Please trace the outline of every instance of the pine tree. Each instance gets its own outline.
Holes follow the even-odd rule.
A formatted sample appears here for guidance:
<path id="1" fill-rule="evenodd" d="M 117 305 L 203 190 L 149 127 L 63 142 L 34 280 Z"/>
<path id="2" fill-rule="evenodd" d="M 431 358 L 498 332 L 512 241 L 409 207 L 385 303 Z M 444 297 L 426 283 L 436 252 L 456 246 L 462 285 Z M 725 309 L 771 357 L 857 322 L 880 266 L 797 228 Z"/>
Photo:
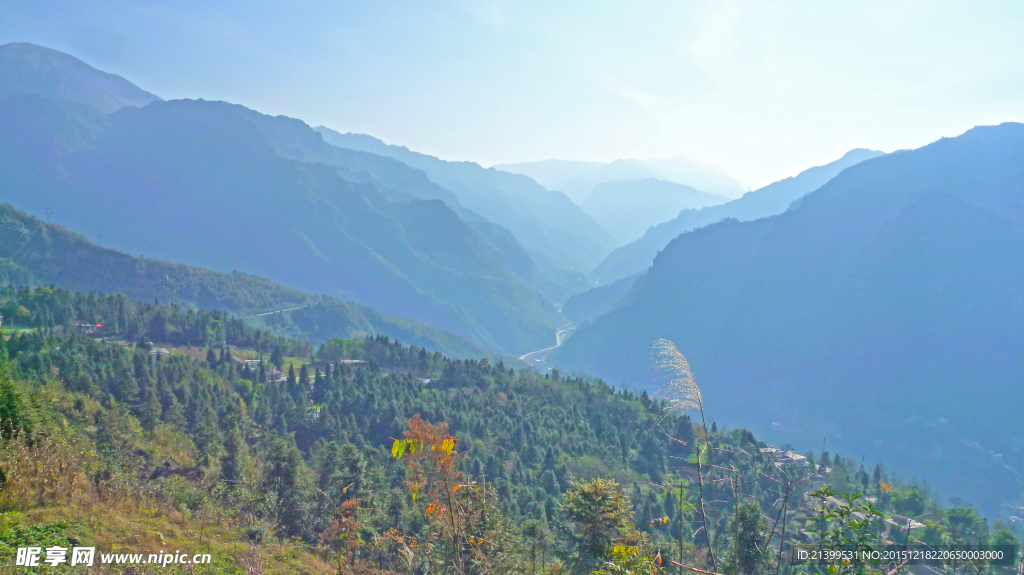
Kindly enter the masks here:
<path id="1" fill-rule="evenodd" d="M 767 551 L 769 543 L 767 521 L 762 514 L 759 504 L 755 501 L 745 501 L 737 506 L 731 525 L 732 540 L 729 551 L 729 559 L 732 566 L 731 572 L 738 575 L 753 575 L 762 571 L 767 567 L 770 555 Z"/>
<path id="2" fill-rule="evenodd" d="M 159 421 L 161 413 L 161 405 L 155 389 L 151 386 L 145 390 L 143 401 L 139 410 L 139 421 L 143 428 L 148 432 L 152 432 Z"/>
<path id="3" fill-rule="evenodd" d="M 243 463 L 248 456 L 248 448 L 244 439 L 236 424 L 226 434 L 226 438 L 224 446 L 224 451 L 225 455 L 222 459 L 222 472 L 225 480 L 231 483 L 235 483 L 240 480 L 242 473 L 242 468 Z"/>
<path id="4" fill-rule="evenodd" d="M 181 405 L 173 394 L 171 394 L 171 400 L 169 405 L 165 411 L 163 417 L 163 421 L 168 424 L 180 428 L 186 428 L 188 424 L 183 407 Z"/>
<path id="5" fill-rule="evenodd" d="M 312 475 L 295 444 L 282 439 L 274 439 L 269 446 L 267 483 L 269 488 L 276 496 L 276 505 L 278 513 L 278 521 L 287 535 L 301 537 L 307 535 L 308 519 L 313 488 Z"/>
<path id="6" fill-rule="evenodd" d="M 13 378 L 9 365 L 5 360 L 0 363 L 0 435 L 5 440 L 10 440 L 18 434 L 24 432 L 31 433 L 32 427 L 25 401 Z"/>

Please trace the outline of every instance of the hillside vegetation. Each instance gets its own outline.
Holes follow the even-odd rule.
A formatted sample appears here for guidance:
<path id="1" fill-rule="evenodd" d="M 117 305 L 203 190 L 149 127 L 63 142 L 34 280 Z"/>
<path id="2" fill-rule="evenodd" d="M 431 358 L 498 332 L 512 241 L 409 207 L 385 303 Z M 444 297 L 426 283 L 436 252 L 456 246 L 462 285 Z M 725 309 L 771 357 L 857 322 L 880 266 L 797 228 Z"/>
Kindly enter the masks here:
<path id="1" fill-rule="evenodd" d="M 251 329 L 223 332 L 224 348 L 209 350 L 204 361 L 128 343 L 134 336 L 159 343 L 160 334 L 190 332 L 196 317 L 162 306 L 143 306 L 122 325 L 111 307 L 119 298 L 68 297 L 43 289 L 5 292 L 0 307 L 27 322 L 45 316 L 47 327 L 7 337 L 0 349 L 0 468 L 3 472 L 0 555 L 28 543 L 97 545 L 101 550 L 149 552 L 177 548 L 212 553 L 215 562 L 190 573 L 369 573 L 373 571 L 459 573 L 588 573 L 669 571 L 671 560 L 722 572 L 756 572 L 771 564 L 778 540 L 814 542 L 853 527 L 830 509 L 837 497 L 828 488 L 871 495 L 852 495 L 852 505 L 868 512 L 870 541 L 902 539 L 900 524 L 911 516 L 923 522 L 912 538 L 921 543 L 1017 543 L 1013 533 L 965 508 L 943 509 L 926 486 L 904 482 L 878 466 L 867 468 L 837 454 L 810 454 L 810 461 L 770 449 L 743 429 L 706 428 L 670 411 L 665 401 L 613 390 L 599 381 L 512 369 L 485 361 L 459 361 L 382 338 L 331 341 L 307 364 L 286 366 L 287 378 L 269 380 L 272 359 L 252 364 L 235 362 L 230 353 L 261 338 Z M 120 342 L 99 341 L 96 334 L 73 334 L 71 326 L 101 314 L 115 320 L 108 329 L 122 332 Z M 820 513 L 823 521 L 806 533 L 800 528 Z"/>

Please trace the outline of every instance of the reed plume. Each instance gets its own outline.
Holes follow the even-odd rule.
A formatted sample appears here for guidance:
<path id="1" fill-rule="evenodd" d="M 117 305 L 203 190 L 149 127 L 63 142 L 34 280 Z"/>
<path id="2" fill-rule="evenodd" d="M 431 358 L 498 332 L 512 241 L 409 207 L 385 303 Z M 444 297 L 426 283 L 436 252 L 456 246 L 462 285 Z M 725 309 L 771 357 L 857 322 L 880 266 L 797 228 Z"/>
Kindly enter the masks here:
<path id="1" fill-rule="evenodd" d="M 684 412 L 695 409 L 703 413 L 702 397 L 687 360 L 672 341 L 660 337 L 653 344 L 656 358 L 655 369 L 666 373 L 671 379 L 655 393 L 655 397 L 665 399 L 668 403 L 668 408 L 673 411 Z"/>
<path id="2" fill-rule="evenodd" d="M 704 491 L 704 469 L 702 458 L 707 457 L 708 465 L 711 466 L 710 438 L 704 413 L 701 393 L 686 359 L 673 342 L 664 338 L 659 338 L 653 344 L 656 360 L 654 368 L 669 375 L 670 380 L 656 392 L 654 396 L 668 401 L 668 409 L 680 413 L 696 409 L 701 414 L 701 440 L 694 445 L 702 526 L 708 546 L 708 550 L 714 571 L 718 573 L 718 565 L 714 552 L 711 534 L 708 528 Z M 712 482 L 712 499 L 714 499 Z"/>

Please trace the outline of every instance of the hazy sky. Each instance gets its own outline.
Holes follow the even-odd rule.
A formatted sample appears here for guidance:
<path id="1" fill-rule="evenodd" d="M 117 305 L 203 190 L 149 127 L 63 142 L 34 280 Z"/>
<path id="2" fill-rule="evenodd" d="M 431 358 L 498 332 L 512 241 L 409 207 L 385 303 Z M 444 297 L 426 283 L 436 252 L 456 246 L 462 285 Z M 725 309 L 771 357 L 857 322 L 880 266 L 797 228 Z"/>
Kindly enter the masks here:
<path id="1" fill-rule="evenodd" d="M 198 97 L 236 102 L 266 113 L 288 115 L 343 131 L 362 132 L 447 159 L 473 160 L 486 165 L 551 158 L 599 160 L 683 155 L 716 167 L 754 188 L 832 159 L 854 146 L 890 150 L 922 145 L 940 137 L 956 135 L 977 124 L 1024 121 L 1024 2 L 827 1 L 706 1 L 537 2 L 466 0 L 262 2 L 258 0 L 163 2 L 4 0 L 0 5 L 0 42 L 29 41 L 66 51 L 99 68 L 117 73 L 164 98 Z"/>

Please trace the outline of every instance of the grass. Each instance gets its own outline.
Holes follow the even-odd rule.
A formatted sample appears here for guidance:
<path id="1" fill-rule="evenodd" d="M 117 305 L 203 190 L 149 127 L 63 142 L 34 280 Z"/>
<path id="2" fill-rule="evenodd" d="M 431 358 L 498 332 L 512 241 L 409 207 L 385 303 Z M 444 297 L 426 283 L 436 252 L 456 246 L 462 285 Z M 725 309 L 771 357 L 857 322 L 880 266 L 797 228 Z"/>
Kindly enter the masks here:
<path id="1" fill-rule="evenodd" d="M 166 505 L 138 503 L 132 501 L 102 502 L 84 493 L 79 493 L 67 505 L 46 505 L 0 513 L 0 565 L 12 565 L 14 552 L 18 546 L 76 545 L 97 547 L 97 561 L 100 553 L 140 553 L 146 555 L 164 552 L 210 553 L 213 564 L 200 566 L 191 571 L 185 566 L 169 566 L 157 569 L 152 572 L 171 573 L 180 572 L 222 574 L 246 573 L 243 563 L 253 556 L 253 546 L 246 535 L 246 529 L 215 509 L 208 512 L 205 520 L 195 513 L 185 513 Z M 337 571 L 305 545 L 292 541 L 279 541 L 268 536 L 258 546 L 264 574 L 328 575 Z M 18 568 L 23 573 L 32 571 Z"/>

